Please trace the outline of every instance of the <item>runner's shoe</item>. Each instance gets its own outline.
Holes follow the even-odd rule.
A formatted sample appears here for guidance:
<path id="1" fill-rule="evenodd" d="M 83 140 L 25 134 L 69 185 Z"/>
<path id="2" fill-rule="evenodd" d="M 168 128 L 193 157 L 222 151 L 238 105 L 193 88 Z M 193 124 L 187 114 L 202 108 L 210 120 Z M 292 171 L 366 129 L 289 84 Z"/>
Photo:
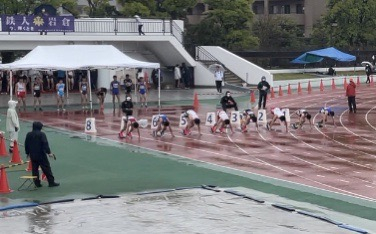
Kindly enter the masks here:
<path id="1" fill-rule="evenodd" d="M 122 133 L 121 131 L 118 136 L 119 136 L 120 139 L 125 138 L 124 135 L 123 131 Z"/>
<path id="2" fill-rule="evenodd" d="M 220 131 L 220 133 L 225 133 L 225 128 L 221 128 Z"/>
<path id="3" fill-rule="evenodd" d="M 130 132 L 126 135 L 131 139 L 132 139 L 132 133 Z"/>
<path id="4" fill-rule="evenodd" d="M 211 130 L 211 133 L 215 133 L 216 131 L 216 129 L 213 125 L 210 130 Z"/>

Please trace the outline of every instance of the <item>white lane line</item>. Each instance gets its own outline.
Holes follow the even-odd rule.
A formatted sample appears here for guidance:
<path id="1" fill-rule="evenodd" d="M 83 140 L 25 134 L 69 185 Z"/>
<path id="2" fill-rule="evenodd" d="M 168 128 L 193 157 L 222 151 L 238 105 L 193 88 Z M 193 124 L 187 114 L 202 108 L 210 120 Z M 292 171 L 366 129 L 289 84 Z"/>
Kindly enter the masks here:
<path id="1" fill-rule="evenodd" d="M 335 167 L 329 167 L 332 169 L 337 170 L 339 168 Z"/>
<path id="2" fill-rule="evenodd" d="M 375 187 L 368 185 L 364 185 L 369 188 L 373 188 Z"/>
<path id="3" fill-rule="evenodd" d="M 361 172 L 356 171 L 352 171 L 355 173 L 360 174 Z"/>
<path id="4" fill-rule="evenodd" d="M 302 173 L 303 173 L 303 171 L 295 170 L 295 172 Z"/>
<path id="5" fill-rule="evenodd" d="M 366 121 L 369 126 L 375 130 L 376 130 L 376 127 L 371 124 L 368 119 L 368 117 L 369 113 L 375 109 L 376 109 L 376 106 L 375 106 L 372 108 L 366 113 L 365 118 Z"/>
<path id="6" fill-rule="evenodd" d="M 321 175 L 317 175 L 317 177 L 320 177 L 325 178 L 325 176 Z"/>
<path id="7" fill-rule="evenodd" d="M 350 182 L 345 180 L 339 179 L 339 181 L 347 183 L 348 183 Z"/>

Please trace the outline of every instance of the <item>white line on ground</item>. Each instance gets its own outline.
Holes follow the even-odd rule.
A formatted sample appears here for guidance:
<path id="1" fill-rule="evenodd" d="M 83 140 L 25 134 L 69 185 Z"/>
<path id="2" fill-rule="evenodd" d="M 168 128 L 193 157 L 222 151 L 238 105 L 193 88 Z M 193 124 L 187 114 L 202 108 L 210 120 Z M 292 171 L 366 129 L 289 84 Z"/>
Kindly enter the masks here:
<path id="1" fill-rule="evenodd" d="M 345 180 L 339 179 L 339 181 L 347 183 L 348 183 L 350 182 Z"/>

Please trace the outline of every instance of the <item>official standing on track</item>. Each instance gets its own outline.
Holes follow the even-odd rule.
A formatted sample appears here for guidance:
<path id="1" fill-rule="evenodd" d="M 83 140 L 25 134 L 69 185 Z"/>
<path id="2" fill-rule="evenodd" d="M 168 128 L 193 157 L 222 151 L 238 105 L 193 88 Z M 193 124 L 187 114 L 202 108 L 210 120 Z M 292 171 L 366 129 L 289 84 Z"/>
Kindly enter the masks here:
<path id="1" fill-rule="evenodd" d="M 348 99 L 349 112 L 352 113 L 350 112 L 356 113 L 356 102 L 355 98 L 356 94 L 356 85 L 353 80 L 352 78 L 351 78 L 349 83 L 346 89 L 346 95 Z"/>
<path id="2" fill-rule="evenodd" d="M 51 152 L 47 138 L 44 132 L 41 131 L 43 124 L 40 122 L 33 122 L 32 131 L 27 133 L 25 141 L 25 151 L 26 155 L 30 158 L 32 165 L 32 175 L 38 177 L 34 181 L 35 187 L 42 187 L 41 182 L 39 178 L 39 168 L 40 166 L 47 179 L 50 187 L 55 187 L 61 185 L 55 182 L 55 179 L 51 170 L 50 164 L 47 155 L 50 157 L 55 157 Z"/>
<path id="3" fill-rule="evenodd" d="M 261 103 L 264 110 L 266 106 L 266 104 L 267 94 L 270 88 L 270 84 L 266 81 L 266 77 L 264 76 L 262 76 L 261 81 L 258 83 L 257 88 L 259 91 L 259 96 L 258 109 L 261 109 Z"/>

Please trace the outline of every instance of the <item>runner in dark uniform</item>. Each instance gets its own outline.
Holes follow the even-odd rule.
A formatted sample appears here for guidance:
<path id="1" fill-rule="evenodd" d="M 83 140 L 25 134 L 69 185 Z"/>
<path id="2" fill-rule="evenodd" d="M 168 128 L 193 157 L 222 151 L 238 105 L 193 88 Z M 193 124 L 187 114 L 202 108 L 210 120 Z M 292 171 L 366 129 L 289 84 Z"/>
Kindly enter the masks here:
<path id="1" fill-rule="evenodd" d="M 34 104 L 34 110 L 36 110 L 36 105 L 38 101 L 39 106 L 39 110 L 42 111 L 41 104 L 41 94 L 42 84 L 40 78 L 37 77 L 34 82 L 33 88 Z"/>
<path id="2" fill-rule="evenodd" d="M 256 129 L 258 129 L 257 118 L 257 117 L 254 112 L 250 109 L 247 109 L 243 111 L 243 117 L 241 121 L 241 131 L 243 132 L 247 132 L 247 126 L 251 121 L 251 119 L 254 124 L 255 122 Z"/>

